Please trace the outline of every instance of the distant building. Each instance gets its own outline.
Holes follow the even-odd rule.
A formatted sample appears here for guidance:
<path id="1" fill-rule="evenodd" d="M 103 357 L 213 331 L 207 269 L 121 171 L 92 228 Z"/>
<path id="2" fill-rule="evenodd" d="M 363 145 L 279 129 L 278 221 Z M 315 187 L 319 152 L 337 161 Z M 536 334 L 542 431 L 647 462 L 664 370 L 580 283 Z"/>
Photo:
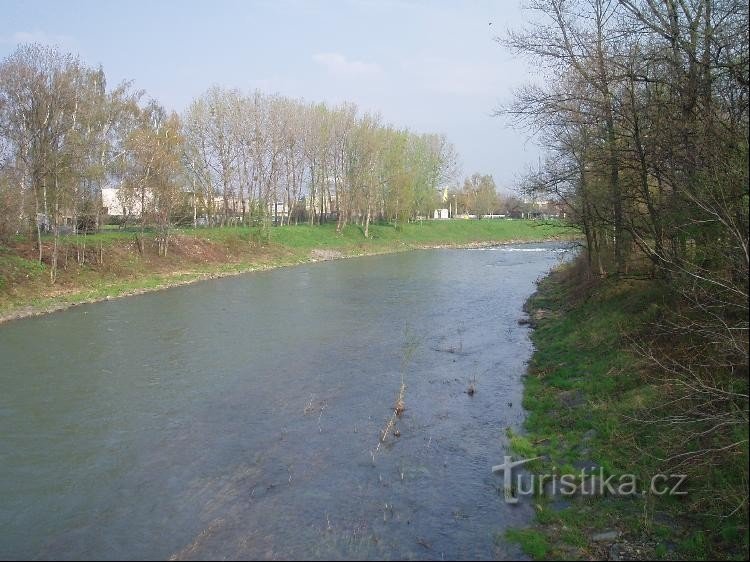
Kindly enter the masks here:
<path id="1" fill-rule="evenodd" d="M 433 218 L 436 219 L 449 219 L 450 217 L 449 209 L 445 208 L 441 208 L 439 209 L 435 209 L 434 212 Z"/>
<path id="2" fill-rule="evenodd" d="M 552 199 L 543 200 L 524 198 L 523 203 L 527 206 L 527 210 L 521 213 L 521 218 L 538 219 L 553 219 L 566 218 L 567 214 L 567 209 L 563 202 Z"/>
<path id="3" fill-rule="evenodd" d="M 106 187 L 101 190 L 102 209 L 104 214 L 113 217 L 140 217 L 142 213 L 142 207 L 140 197 L 134 197 L 131 201 L 125 202 L 121 197 L 121 192 L 120 188 L 112 187 Z M 148 189 L 144 195 L 148 204 L 153 198 L 152 193 Z"/>
<path id="4" fill-rule="evenodd" d="M 119 198 L 119 188 L 102 188 L 101 194 L 103 213 L 110 216 L 122 216 L 124 213 L 124 209 Z"/>

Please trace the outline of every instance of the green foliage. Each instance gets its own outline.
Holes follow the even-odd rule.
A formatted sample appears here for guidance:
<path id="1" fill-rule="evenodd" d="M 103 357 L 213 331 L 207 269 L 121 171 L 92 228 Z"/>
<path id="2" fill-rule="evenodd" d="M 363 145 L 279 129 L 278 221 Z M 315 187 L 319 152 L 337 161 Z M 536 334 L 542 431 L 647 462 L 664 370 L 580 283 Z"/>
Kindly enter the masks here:
<path id="1" fill-rule="evenodd" d="M 15 310 L 28 306 L 36 310 L 49 310 L 75 303 L 155 289 L 204 277 L 300 263 L 310 261 L 313 249 L 328 249 L 346 256 L 399 251 L 429 246 L 465 244 L 475 242 L 506 242 L 512 240 L 543 240 L 552 237 L 568 237 L 572 231 L 563 224 L 545 224 L 529 221 L 426 221 L 422 224 L 408 223 L 396 227 L 387 223 L 371 223 L 369 238 L 365 238 L 359 225 L 349 225 L 338 235 L 335 224 L 272 227 L 263 223 L 250 226 L 174 229 L 171 255 L 157 259 L 149 254 L 156 244 L 156 232 L 147 229 L 144 234 L 146 252 L 141 256 L 133 243 L 141 228 L 108 227 L 96 234 L 61 236 L 59 242 L 64 255 L 66 250 L 71 257 L 86 249 L 90 259 L 80 266 L 74 259 L 65 258 L 56 287 L 65 289 L 57 291 L 42 278 L 47 266 L 20 256 L 24 246 L 23 240 L 16 240 L 17 246 L 0 249 L 0 315 L 13 316 Z M 52 239 L 43 236 L 46 260 Z M 103 263 L 99 263 L 99 251 L 103 256 Z"/>
<path id="2" fill-rule="evenodd" d="M 603 467 L 605 475 L 635 474 L 641 483 L 664 470 L 662 443 L 683 439 L 679 426 L 649 425 L 638 421 L 644 414 L 665 401 L 663 389 L 655 386 L 641 358 L 633 351 L 633 343 L 675 301 L 666 284 L 657 280 L 600 280 L 584 288 L 572 265 L 541 281 L 538 292 L 526 304 L 532 314 L 544 310 L 532 334 L 535 350 L 526 380 L 523 405 L 528 411 L 524 438 L 509 434 L 511 448 L 520 455 L 542 455 L 549 459 L 537 472 L 546 473 L 554 466 L 567 473 L 575 461 L 590 460 Z M 580 546 L 595 529 L 592 521 L 605 521 L 637 539 L 646 535 L 678 544 L 678 552 L 687 559 L 730 558 L 747 549 L 747 518 L 741 511 L 724 520 L 705 515 L 706 507 L 722 501 L 742 501 L 743 480 L 748 472 L 740 460 L 706 468 L 698 482 L 688 483 L 688 498 L 646 496 L 642 498 L 602 498 L 573 500 L 572 507 L 561 514 L 548 509 L 542 497 L 535 530 L 548 537 L 551 557 L 565 556 L 558 543 Z M 666 514 L 677 523 L 661 526 L 658 514 Z M 747 439 L 747 427 L 738 430 L 737 440 Z M 663 546 L 653 556 L 666 556 Z"/>
<path id="3" fill-rule="evenodd" d="M 537 453 L 536 449 L 532 443 L 526 437 L 515 434 L 511 428 L 507 428 L 506 435 L 509 440 L 510 450 L 521 458 L 528 459 L 535 457 Z"/>
<path id="4" fill-rule="evenodd" d="M 540 560 L 546 557 L 550 547 L 547 537 L 541 532 L 531 529 L 509 529 L 505 534 L 505 538 L 512 542 L 518 543 L 521 547 L 524 553 L 536 560 Z"/>
<path id="5" fill-rule="evenodd" d="M 8 253 L 7 249 L 0 247 L 0 291 L 9 286 L 10 284 L 35 280 L 41 276 L 44 272 L 45 266 L 37 261 L 29 260 L 19 256 Z"/>
<path id="6" fill-rule="evenodd" d="M 562 222 L 543 222 L 523 220 L 455 220 L 435 221 L 431 220 L 420 223 L 408 223 L 397 226 L 386 223 L 374 223 L 370 225 L 370 239 L 365 239 L 361 229 L 355 225 L 348 225 L 341 234 L 336 234 L 336 225 L 332 223 L 320 225 L 294 225 L 270 228 L 269 243 L 295 249 L 311 249 L 319 247 L 327 247 L 345 250 L 370 246 L 391 246 L 395 244 L 418 245 L 462 244 L 477 242 L 539 241 L 554 238 L 569 237 L 577 233 Z M 182 232 L 213 240 L 225 240 L 247 232 L 251 227 L 222 227 L 218 228 L 190 230 L 184 228 Z"/>

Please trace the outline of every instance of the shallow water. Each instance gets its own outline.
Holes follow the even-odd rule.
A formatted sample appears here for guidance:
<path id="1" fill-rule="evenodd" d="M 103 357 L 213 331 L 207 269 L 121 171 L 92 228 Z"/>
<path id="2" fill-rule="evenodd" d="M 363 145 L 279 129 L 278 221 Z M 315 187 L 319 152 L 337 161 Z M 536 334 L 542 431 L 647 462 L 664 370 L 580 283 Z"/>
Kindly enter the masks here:
<path id="1" fill-rule="evenodd" d="M 531 351 L 527 328 L 517 324 L 523 302 L 534 289 L 534 281 L 562 257 L 558 245 L 534 244 L 479 250 L 433 250 L 327 262 L 215 280 L 145 295 L 84 306 L 0 326 L 0 555 L 4 558 L 383 558 L 436 559 L 513 557 L 519 554 L 501 539 L 503 529 L 530 521 L 531 506 L 504 504 L 500 478 L 489 471 L 505 454 L 504 429 L 522 423 L 521 378 Z M 404 376 L 406 411 L 397 424 L 400 438 L 392 435 L 376 450 Z M 470 397 L 465 390 L 475 376 L 477 393 Z"/>

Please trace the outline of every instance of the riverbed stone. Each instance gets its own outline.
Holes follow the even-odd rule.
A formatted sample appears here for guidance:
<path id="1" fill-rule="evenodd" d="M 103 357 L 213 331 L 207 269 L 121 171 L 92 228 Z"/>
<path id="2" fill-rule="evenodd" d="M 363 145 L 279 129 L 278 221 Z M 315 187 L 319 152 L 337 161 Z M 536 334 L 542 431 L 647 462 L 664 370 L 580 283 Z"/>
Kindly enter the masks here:
<path id="1" fill-rule="evenodd" d="M 339 259 L 343 257 L 343 253 L 337 250 L 315 248 L 310 253 L 310 259 L 316 261 L 327 261 L 335 259 Z"/>
<path id="2" fill-rule="evenodd" d="M 549 510 L 556 512 L 560 512 L 570 508 L 571 504 L 569 500 L 559 497 L 550 503 L 549 506 Z"/>
<path id="3" fill-rule="evenodd" d="M 606 552 L 609 560 L 654 560 L 656 543 L 637 541 L 633 542 L 621 540 L 611 545 L 602 552 Z"/>
<path id="4" fill-rule="evenodd" d="M 617 540 L 621 536 L 621 532 L 616 530 L 608 530 L 593 534 L 591 538 L 593 542 L 609 542 Z"/>
<path id="5" fill-rule="evenodd" d="M 538 321 L 544 318 L 549 316 L 550 311 L 549 310 L 540 308 L 541 309 L 537 309 L 533 312 L 532 317 L 535 321 Z"/>
<path id="6" fill-rule="evenodd" d="M 624 556 L 623 550 L 620 544 L 616 543 L 611 545 L 608 552 L 609 556 L 608 555 L 609 560 L 615 561 L 619 561 L 624 560 L 623 554 Z"/>
<path id="7" fill-rule="evenodd" d="M 563 391 L 558 394 L 558 398 L 563 405 L 567 407 L 572 408 L 579 406 L 585 403 L 586 399 L 580 390 L 566 390 L 568 391 Z"/>
<path id="8" fill-rule="evenodd" d="M 590 441 L 595 438 L 598 434 L 597 430 L 592 428 L 585 432 L 582 437 L 582 441 L 586 442 Z"/>
<path id="9" fill-rule="evenodd" d="M 573 466 L 579 471 L 583 470 L 590 474 L 595 471 L 599 470 L 600 466 L 594 461 L 590 459 L 584 459 L 573 462 Z"/>
<path id="10" fill-rule="evenodd" d="M 573 492 L 569 486 L 562 486 L 561 482 L 558 480 L 554 482 L 550 480 L 545 482 L 543 489 L 544 496 L 548 498 L 553 498 L 555 502 L 561 500 L 567 501 L 567 499 L 580 495 L 580 490 L 578 485 Z"/>
<path id="11" fill-rule="evenodd" d="M 590 475 L 592 476 L 585 477 L 578 486 L 578 490 L 582 496 L 602 496 L 604 493 L 604 487 L 602 483 L 602 479 L 595 475 Z"/>

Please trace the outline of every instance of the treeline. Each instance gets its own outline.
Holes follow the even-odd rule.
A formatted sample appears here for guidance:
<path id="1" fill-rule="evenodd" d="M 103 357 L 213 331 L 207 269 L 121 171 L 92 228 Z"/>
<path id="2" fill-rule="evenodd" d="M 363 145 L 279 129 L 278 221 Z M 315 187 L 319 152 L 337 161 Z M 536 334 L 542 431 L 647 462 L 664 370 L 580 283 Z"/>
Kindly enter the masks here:
<path id="1" fill-rule="evenodd" d="M 438 188 L 455 178 L 458 160 L 453 145 L 441 134 L 418 134 L 385 123 L 377 114 L 359 112 L 355 105 L 347 103 L 334 107 L 255 92 L 250 94 L 214 87 L 195 100 L 182 116 L 168 111 L 128 82 L 109 89 L 103 69 L 89 67 L 77 57 L 43 45 L 23 45 L 0 64 L 0 237 L 27 235 L 37 238 L 40 262 L 44 254 L 43 233 L 54 235 L 49 261 L 53 281 L 57 264 L 57 248 L 60 232 L 86 232 L 98 229 L 106 218 L 101 190 L 116 187 L 120 219 L 156 231 L 160 254 L 167 251 L 170 228 L 177 219 L 210 226 L 299 222 L 337 221 L 339 231 L 353 220 L 362 225 L 366 237 L 371 220 L 405 221 L 430 214 L 441 202 Z M 143 252 L 143 237 L 138 241 Z"/>
<path id="2" fill-rule="evenodd" d="M 716 501 L 704 509 L 747 514 L 748 320 L 748 5 L 745 0 L 533 0 L 529 28 L 512 32 L 499 40 L 531 61 L 542 72 L 539 82 L 518 91 L 513 102 L 499 111 L 536 131 L 549 154 L 546 160 L 523 180 L 528 193 L 557 196 L 565 201 L 586 237 L 585 254 L 589 270 L 596 275 L 656 279 L 668 289 L 672 304 L 660 307 L 658 329 L 637 347 L 659 375 L 664 401 L 652 413 L 652 423 L 662 423 L 671 442 L 657 444 L 664 459 L 683 467 L 735 466 L 741 482 L 731 496 L 718 489 Z"/>
<path id="3" fill-rule="evenodd" d="M 184 115 L 183 128 L 186 168 L 194 189 L 209 203 L 209 221 L 223 225 L 234 217 L 244 220 L 249 213 L 267 211 L 269 203 L 282 203 L 285 211 L 280 220 L 319 222 L 333 213 L 340 229 L 353 219 L 362 222 L 366 233 L 371 218 L 405 221 L 420 214 L 427 215 L 436 207 L 436 188 L 455 177 L 456 155 L 453 146 L 441 135 L 419 135 L 385 124 L 376 114 L 359 114 L 355 105 L 346 103 L 334 108 L 320 103 L 309 103 L 256 92 L 247 96 L 238 91 L 212 88 L 193 102 Z M 217 195 L 220 204 L 210 208 Z"/>

